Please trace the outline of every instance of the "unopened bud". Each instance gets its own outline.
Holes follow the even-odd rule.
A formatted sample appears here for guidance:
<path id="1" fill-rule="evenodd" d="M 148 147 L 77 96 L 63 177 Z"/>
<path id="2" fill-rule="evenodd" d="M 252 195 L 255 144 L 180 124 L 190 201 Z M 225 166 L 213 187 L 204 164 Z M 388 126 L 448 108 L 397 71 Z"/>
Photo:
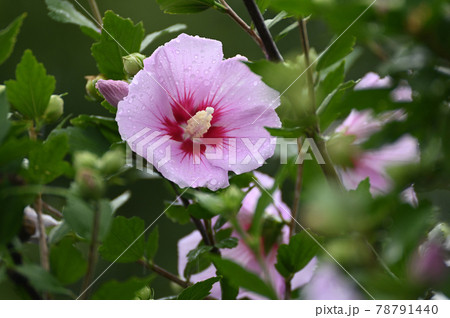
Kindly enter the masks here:
<path id="1" fill-rule="evenodd" d="M 133 53 L 131 54 L 123 57 L 124 70 L 128 75 L 133 76 L 137 74 L 144 66 L 143 61 L 146 57 L 143 55 L 139 53 Z"/>
<path id="2" fill-rule="evenodd" d="M 75 181 L 78 187 L 80 194 L 83 198 L 94 199 L 99 199 L 103 195 L 105 187 L 104 182 L 102 178 L 99 173 L 95 171 L 88 168 L 83 168 L 78 170 L 75 178 Z"/>
<path id="3" fill-rule="evenodd" d="M 335 164 L 340 166 L 347 167 L 351 166 L 354 158 L 358 151 L 357 146 L 354 145 L 355 137 L 356 136 L 350 135 L 335 134 L 331 139 L 327 141 L 327 149 L 331 159 Z"/>
<path id="4" fill-rule="evenodd" d="M 5 85 L 0 85 L 0 94 L 2 94 L 5 90 L 6 89 Z"/>
<path id="5" fill-rule="evenodd" d="M 94 154 L 88 151 L 81 151 L 83 152 L 78 152 L 75 154 L 74 161 L 74 166 L 76 171 L 80 170 L 84 168 L 89 168 L 95 170 L 96 170 L 99 163 L 99 158 Z"/>
<path id="6" fill-rule="evenodd" d="M 45 122 L 50 123 L 52 123 L 56 121 L 63 115 L 64 109 L 64 102 L 62 98 L 58 95 L 51 95 L 46 111 L 44 113 L 44 118 Z"/>
<path id="7" fill-rule="evenodd" d="M 109 151 L 104 154 L 100 161 L 99 168 L 101 172 L 105 175 L 110 175 L 115 173 L 125 164 L 124 155 L 122 151 L 118 150 L 111 150 L 113 151 Z"/>
<path id="8" fill-rule="evenodd" d="M 86 88 L 86 95 L 89 100 L 94 101 L 102 101 L 102 97 L 99 93 L 96 87 L 96 86 L 97 81 L 105 78 L 101 75 L 97 75 L 99 76 L 85 76 L 86 80 L 87 80 L 85 88 Z"/>

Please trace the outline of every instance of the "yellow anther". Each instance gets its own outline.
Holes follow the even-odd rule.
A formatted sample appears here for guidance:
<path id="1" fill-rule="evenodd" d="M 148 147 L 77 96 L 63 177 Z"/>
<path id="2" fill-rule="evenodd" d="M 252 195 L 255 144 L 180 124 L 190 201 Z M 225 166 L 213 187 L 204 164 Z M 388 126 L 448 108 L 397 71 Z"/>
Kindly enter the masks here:
<path id="1" fill-rule="evenodd" d="M 214 108 L 208 106 L 205 110 L 199 111 L 191 118 L 187 121 L 187 125 L 185 129 L 185 138 L 201 138 L 208 131 L 211 126 L 211 121 L 213 117 L 212 115 L 214 112 Z"/>

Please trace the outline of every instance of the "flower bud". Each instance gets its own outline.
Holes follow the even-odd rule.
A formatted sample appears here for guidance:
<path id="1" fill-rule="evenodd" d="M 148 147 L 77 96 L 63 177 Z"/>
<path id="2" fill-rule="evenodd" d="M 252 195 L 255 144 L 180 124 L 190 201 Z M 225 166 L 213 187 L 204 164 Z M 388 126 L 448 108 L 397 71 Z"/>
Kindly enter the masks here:
<path id="1" fill-rule="evenodd" d="M 109 80 L 98 80 L 95 85 L 99 92 L 101 93 L 108 103 L 117 108 L 119 102 L 123 99 L 128 95 L 128 85 L 125 81 Z"/>
<path id="2" fill-rule="evenodd" d="M 86 94 L 88 99 L 92 101 L 102 101 L 102 98 L 97 89 L 96 86 L 97 81 L 105 78 L 101 75 L 97 75 L 99 76 L 85 76 L 86 80 L 87 80 L 85 88 L 86 88 Z"/>
<path id="3" fill-rule="evenodd" d="M 99 163 L 99 158 L 94 154 L 90 152 L 86 151 L 81 151 L 83 152 L 78 152 L 75 154 L 74 161 L 74 167 L 77 171 L 84 168 L 89 168 L 95 170 L 96 170 Z"/>
<path id="4" fill-rule="evenodd" d="M 48 123 L 52 123 L 58 120 L 62 115 L 64 111 L 64 102 L 62 98 L 58 95 L 51 95 L 47 108 L 44 113 L 44 121 Z"/>
<path id="5" fill-rule="evenodd" d="M 103 195 L 105 188 L 104 182 L 102 177 L 94 170 L 87 168 L 83 168 L 78 170 L 75 177 L 75 181 L 79 192 L 82 197 L 88 199 L 99 199 Z"/>
<path id="6" fill-rule="evenodd" d="M 334 164 L 341 166 L 346 167 L 352 166 L 352 162 L 353 162 L 352 158 L 354 158 L 358 151 L 357 146 L 354 146 L 355 136 L 351 135 L 335 134 L 331 139 L 327 141 L 327 149 L 330 156 Z"/>
<path id="7" fill-rule="evenodd" d="M 417 283 L 427 285 L 431 284 L 435 285 L 442 281 L 444 281 L 449 272 L 445 262 L 445 252 L 441 245 L 433 242 L 428 242 L 420 246 L 419 250 L 413 258 L 410 264 L 410 272 L 412 280 Z"/>
<path id="8" fill-rule="evenodd" d="M 2 94 L 5 90 L 6 89 L 5 85 L 0 85 L 0 94 Z"/>
<path id="9" fill-rule="evenodd" d="M 136 292 L 136 295 L 135 300 L 150 300 L 153 298 L 152 291 L 149 286 L 146 286 Z"/>
<path id="10" fill-rule="evenodd" d="M 106 175 L 110 175 L 115 173 L 125 164 L 124 155 L 122 151 L 118 150 L 113 150 L 105 153 L 101 159 L 99 164 L 99 168 L 102 174 Z"/>
<path id="11" fill-rule="evenodd" d="M 143 55 L 139 53 L 133 53 L 131 54 L 123 57 L 124 70 L 129 76 L 133 76 L 137 74 L 144 66 L 143 61 L 146 57 Z"/>

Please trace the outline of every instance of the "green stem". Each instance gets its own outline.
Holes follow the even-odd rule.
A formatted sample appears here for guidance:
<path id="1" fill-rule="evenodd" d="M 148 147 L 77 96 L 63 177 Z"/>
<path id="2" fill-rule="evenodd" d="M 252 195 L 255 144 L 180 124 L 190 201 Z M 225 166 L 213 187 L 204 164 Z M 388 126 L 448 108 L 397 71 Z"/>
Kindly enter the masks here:
<path id="1" fill-rule="evenodd" d="M 98 240 L 100 224 L 100 213 L 98 207 L 95 210 L 93 218 L 93 225 L 91 241 L 89 249 L 88 258 L 88 268 L 82 284 L 82 293 L 79 299 L 86 299 L 88 294 L 87 290 L 88 290 L 91 284 L 94 277 L 96 264 L 98 259 L 98 248 L 99 242 Z"/>

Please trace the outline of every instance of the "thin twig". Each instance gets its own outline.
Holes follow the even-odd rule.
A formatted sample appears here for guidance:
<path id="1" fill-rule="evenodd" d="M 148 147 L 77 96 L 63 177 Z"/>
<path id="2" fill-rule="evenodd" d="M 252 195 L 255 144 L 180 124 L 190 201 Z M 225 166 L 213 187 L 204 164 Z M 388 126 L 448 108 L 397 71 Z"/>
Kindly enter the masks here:
<path id="1" fill-rule="evenodd" d="M 283 58 L 280 53 L 264 21 L 264 19 L 257 5 L 254 0 L 243 0 L 249 14 L 252 20 L 253 21 L 265 48 L 265 52 L 267 56 L 268 60 L 276 62 L 282 62 Z"/>
<path id="2" fill-rule="evenodd" d="M 226 14 L 230 16 L 245 32 L 249 34 L 252 38 L 258 45 L 263 51 L 266 56 L 268 57 L 265 46 L 264 45 L 259 35 L 243 20 L 240 17 L 228 4 L 225 0 L 220 0 L 220 2 L 225 8 L 225 10 Z"/>
<path id="3" fill-rule="evenodd" d="M 89 4 L 92 12 L 99 25 L 102 25 L 103 23 L 102 17 L 97 4 L 96 1 L 97 0 L 89 0 Z"/>
<path id="4" fill-rule="evenodd" d="M 35 203 L 35 208 L 37 216 L 37 224 L 39 231 L 39 243 L 40 261 L 42 268 L 43 268 L 47 271 L 49 271 L 50 267 L 49 262 L 49 255 L 46 237 L 45 227 L 42 216 L 42 197 L 39 193 Z"/>
<path id="5" fill-rule="evenodd" d="M 61 219 L 63 216 L 63 214 L 58 210 L 44 201 L 42 201 L 42 205 L 44 209 L 45 210 L 51 215 L 54 217 Z"/>
<path id="6" fill-rule="evenodd" d="M 137 263 L 152 271 L 161 276 L 175 283 L 183 288 L 187 288 L 191 286 L 192 286 L 192 284 L 188 282 L 181 279 L 172 273 L 157 265 L 153 263 L 147 261 L 143 259 L 139 260 Z M 204 299 L 215 300 L 215 298 L 210 296 L 208 296 Z"/>
<path id="7" fill-rule="evenodd" d="M 98 239 L 100 223 L 100 212 L 98 208 L 96 208 L 94 214 L 93 219 L 94 221 L 90 246 L 88 256 L 88 268 L 86 274 L 84 278 L 82 287 L 81 291 L 87 291 L 89 288 L 93 279 L 98 258 L 98 246 L 99 244 Z M 88 294 L 87 292 L 83 292 L 80 296 L 80 299 L 86 299 Z"/>

